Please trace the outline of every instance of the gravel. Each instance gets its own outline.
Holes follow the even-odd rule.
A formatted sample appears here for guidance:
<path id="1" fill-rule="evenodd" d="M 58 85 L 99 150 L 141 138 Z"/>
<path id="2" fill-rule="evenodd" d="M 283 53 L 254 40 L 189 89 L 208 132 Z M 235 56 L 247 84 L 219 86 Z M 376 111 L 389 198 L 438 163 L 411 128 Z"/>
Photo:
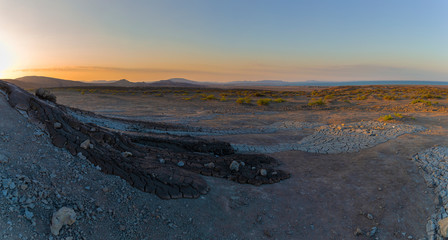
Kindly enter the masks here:
<path id="1" fill-rule="evenodd" d="M 439 146 L 437 147 L 433 147 L 421 152 L 415 154 L 412 158 L 420 168 L 420 172 L 423 176 L 428 187 L 433 188 L 437 196 L 435 201 L 438 206 L 428 221 L 426 228 L 428 239 L 441 239 L 439 229 L 437 224 L 440 220 L 448 217 L 448 189 L 447 191 L 448 183 L 448 147 Z"/>
<path id="2" fill-rule="evenodd" d="M 374 121 L 364 121 L 338 125 L 326 125 L 316 128 L 314 133 L 304 138 L 296 143 L 285 143 L 274 145 L 259 145 L 231 144 L 238 152 L 247 152 L 270 153 L 295 150 L 315 153 L 328 154 L 346 153 L 357 152 L 363 149 L 370 148 L 387 141 L 396 138 L 400 135 L 422 131 L 426 128 L 420 126 L 403 124 L 386 123 Z"/>

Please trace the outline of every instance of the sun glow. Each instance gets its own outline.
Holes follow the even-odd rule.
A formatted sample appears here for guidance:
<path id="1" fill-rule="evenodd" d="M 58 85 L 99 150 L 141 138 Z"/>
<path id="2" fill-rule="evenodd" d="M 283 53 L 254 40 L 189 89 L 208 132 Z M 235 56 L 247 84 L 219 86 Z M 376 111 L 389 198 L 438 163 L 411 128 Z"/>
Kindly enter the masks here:
<path id="1" fill-rule="evenodd" d="M 10 51 L 4 44 L 0 42 L 0 78 L 4 78 L 5 76 L 5 72 L 12 64 L 13 59 Z"/>

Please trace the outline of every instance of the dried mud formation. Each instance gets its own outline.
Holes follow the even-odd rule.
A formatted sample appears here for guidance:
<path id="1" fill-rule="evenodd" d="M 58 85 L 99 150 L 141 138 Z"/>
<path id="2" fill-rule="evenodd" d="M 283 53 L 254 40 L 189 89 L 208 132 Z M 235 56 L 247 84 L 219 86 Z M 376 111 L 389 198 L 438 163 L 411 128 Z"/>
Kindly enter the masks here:
<path id="1" fill-rule="evenodd" d="M 71 154 L 86 158 L 94 164 L 100 166 L 103 172 L 120 176 L 133 186 L 140 190 L 155 194 L 163 199 L 190 198 L 196 198 L 209 191 L 209 187 L 201 175 L 225 178 L 236 182 L 256 185 L 276 183 L 289 177 L 288 173 L 274 168 L 279 164 L 274 158 L 265 155 L 253 154 L 236 154 L 229 143 L 216 141 L 207 141 L 199 138 L 188 136 L 178 136 L 161 133 L 143 133 L 122 131 L 109 128 L 75 118 L 71 113 L 97 118 L 102 117 L 91 113 L 69 108 L 65 106 L 56 104 L 48 93 L 42 92 L 41 97 L 49 99 L 44 101 L 12 84 L 0 81 L 0 88 L 6 95 L 10 105 L 29 117 L 48 132 L 54 145 L 60 148 L 66 148 Z M 144 127 L 164 131 L 183 131 L 185 127 L 167 124 L 146 122 L 134 122 L 139 128 Z M 124 121 L 129 125 L 133 121 Z"/>
<path id="2" fill-rule="evenodd" d="M 257 146 L 234 144 L 233 147 L 240 152 L 251 152 L 268 153 L 293 150 L 324 154 L 332 154 L 357 152 L 363 149 L 369 148 L 388 141 L 404 134 L 412 133 L 425 130 L 422 126 L 390 123 L 385 123 L 374 121 L 363 121 L 339 125 L 326 125 L 316 128 L 314 133 L 304 138 L 296 143 L 286 143 L 270 146 Z"/>
<path id="3" fill-rule="evenodd" d="M 436 203 L 437 207 L 436 211 L 430 218 L 427 223 L 426 229 L 428 235 L 428 239 L 437 239 L 448 236 L 447 226 L 448 216 L 448 171 L 447 173 L 448 165 L 448 147 L 444 146 L 430 148 L 416 154 L 411 158 L 418 165 L 428 187 L 434 188 L 434 191 L 437 195 Z"/>

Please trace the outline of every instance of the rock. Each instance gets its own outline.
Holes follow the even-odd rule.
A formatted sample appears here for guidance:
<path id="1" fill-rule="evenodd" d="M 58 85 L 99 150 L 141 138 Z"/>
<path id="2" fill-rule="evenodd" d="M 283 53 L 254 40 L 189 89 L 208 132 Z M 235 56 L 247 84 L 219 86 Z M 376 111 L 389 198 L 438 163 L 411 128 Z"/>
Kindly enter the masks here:
<path id="1" fill-rule="evenodd" d="M 159 161 L 162 165 L 163 164 L 165 163 L 165 160 L 162 158 L 160 158 Z"/>
<path id="2" fill-rule="evenodd" d="M 267 176 L 267 170 L 265 169 L 261 169 L 260 171 L 260 175 L 263 176 Z"/>
<path id="3" fill-rule="evenodd" d="M 435 234 L 435 229 L 436 227 L 433 221 L 432 220 L 428 220 L 427 224 L 426 225 L 426 231 L 428 235 L 433 234 Z"/>
<path id="4" fill-rule="evenodd" d="M 365 234 L 363 232 L 359 227 L 357 228 L 356 229 L 353 234 L 355 235 L 353 236 L 360 236 Z"/>
<path id="5" fill-rule="evenodd" d="M 444 238 L 448 237 L 448 218 L 443 218 L 445 219 L 442 219 L 438 222 L 439 228 L 440 229 L 439 232 Z"/>
<path id="6" fill-rule="evenodd" d="M 129 157 L 133 156 L 134 155 L 130 152 L 122 152 L 121 155 L 126 158 Z"/>
<path id="7" fill-rule="evenodd" d="M 48 90 L 41 88 L 40 88 L 36 90 L 35 95 L 41 99 L 46 100 L 48 100 L 52 102 L 56 103 L 56 96 L 53 94 Z"/>
<path id="8" fill-rule="evenodd" d="M 186 164 L 182 161 L 180 161 L 176 164 L 180 167 L 182 167 Z"/>
<path id="9" fill-rule="evenodd" d="M 57 212 L 53 213 L 52 222 L 50 227 L 52 235 L 58 235 L 61 228 L 65 225 L 72 225 L 76 220 L 76 214 L 73 209 L 65 207 L 61 207 Z"/>
<path id="10" fill-rule="evenodd" d="M 58 122 L 55 122 L 54 125 L 55 130 L 56 129 L 60 129 L 62 126 L 62 124 Z"/>
<path id="11" fill-rule="evenodd" d="M 5 155 L 0 153 L 0 164 L 3 163 L 8 163 L 9 162 L 9 158 Z"/>
<path id="12" fill-rule="evenodd" d="M 372 214 L 368 213 L 366 216 L 369 220 L 373 220 L 374 218 Z"/>
<path id="13" fill-rule="evenodd" d="M 80 152 L 76 155 L 81 159 L 86 160 L 86 157 L 81 153 L 83 152 Z"/>
<path id="14" fill-rule="evenodd" d="M 215 167 L 215 164 L 212 162 L 204 164 L 204 167 L 209 168 L 211 169 Z"/>
<path id="15" fill-rule="evenodd" d="M 372 237 L 376 234 L 377 230 L 377 227 L 373 227 L 370 232 L 369 235 L 371 237 Z"/>
<path id="16" fill-rule="evenodd" d="M 89 148 L 90 144 L 90 140 L 88 139 L 86 140 L 80 144 L 80 147 L 86 150 Z"/>
<path id="17" fill-rule="evenodd" d="M 239 171 L 239 166 L 240 166 L 238 162 L 236 161 L 232 161 L 229 167 L 231 169 L 229 170 L 235 171 Z"/>
<path id="18" fill-rule="evenodd" d="M 34 215 L 32 212 L 27 209 L 25 211 L 25 216 L 28 220 L 32 220 L 32 219 Z"/>
<path id="19" fill-rule="evenodd" d="M 126 227 L 124 225 L 120 225 L 119 227 L 120 231 L 125 231 L 126 229 Z"/>

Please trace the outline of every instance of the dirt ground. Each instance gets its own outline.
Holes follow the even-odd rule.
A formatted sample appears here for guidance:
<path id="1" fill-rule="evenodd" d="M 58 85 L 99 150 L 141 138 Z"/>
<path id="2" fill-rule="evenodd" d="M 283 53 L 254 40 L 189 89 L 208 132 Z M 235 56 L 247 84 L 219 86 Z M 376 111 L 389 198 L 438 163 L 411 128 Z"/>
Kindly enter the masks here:
<path id="1" fill-rule="evenodd" d="M 88 92 L 83 94 L 71 89 L 54 89 L 58 103 L 112 117 L 168 122 L 212 129 L 259 129 L 279 122 L 290 121 L 326 124 L 349 124 L 353 122 L 377 120 L 380 116 L 397 113 L 405 115 L 391 122 L 424 126 L 426 130 L 409 134 L 405 134 L 373 147 L 350 153 L 322 154 L 294 151 L 277 152 L 268 154 L 282 162 L 280 168 L 291 173 L 291 178 L 275 184 L 259 186 L 244 185 L 221 179 L 210 177 L 204 177 L 212 190 L 208 194 L 197 199 L 161 200 L 154 195 L 134 190 L 125 190 L 132 193 L 129 203 L 135 210 L 107 203 L 115 200 L 107 194 L 97 196 L 106 207 L 112 205 L 117 207 L 115 216 L 109 220 L 92 220 L 97 229 L 105 228 L 119 217 L 121 224 L 132 230 L 126 234 L 111 230 L 110 236 L 120 239 L 163 239 L 423 239 L 426 235 L 426 223 L 436 207 L 434 202 L 435 196 L 431 188 L 427 187 L 415 163 L 410 160 L 415 153 L 437 145 L 447 145 L 448 114 L 444 109 L 448 101 L 442 97 L 435 106 L 412 105 L 410 99 L 387 101 L 375 99 L 327 102 L 324 106 L 308 106 L 312 98 L 305 96 L 285 97 L 286 102 L 259 106 L 254 102 L 250 104 L 238 104 L 232 99 L 227 101 L 194 99 L 183 101 L 181 95 L 166 94 L 162 96 L 119 93 Z M 299 141 L 314 132 L 313 127 L 294 130 L 285 129 L 274 132 L 204 136 L 200 137 L 227 141 L 231 143 L 270 144 Z M 101 239 L 102 230 L 97 233 L 85 231 L 85 239 Z M 154 213 L 147 224 L 142 222 L 147 214 Z M 109 179 L 104 174 L 97 172 L 100 179 Z M 358 227 L 362 233 L 358 236 L 353 235 Z M 373 237 L 368 235 L 376 227 Z M 85 227 L 82 221 L 77 227 Z M 159 213 L 163 218 L 153 217 Z M 123 218 L 133 219 L 127 222 Z"/>
<path id="2" fill-rule="evenodd" d="M 182 101 L 178 98 L 166 96 L 162 97 L 100 94 L 86 94 L 81 97 L 77 93 L 61 90 L 55 92 L 60 103 L 114 117 L 120 117 L 158 121 L 165 121 L 218 129 L 252 128 L 264 126 L 281 121 L 317 122 L 324 124 L 337 124 L 371 120 L 375 120 L 384 115 L 400 112 L 406 116 L 406 124 L 425 126 L 426 131 L 403 135 L 371 148 L 365 149 L 355 153 L 319 154 L 296 151 L 280 152 L 269 154 L 282 162 L 282 168 L 291 173 L 291 178 L 278 184 L 258 187 L 234 184 L 217 179 L 209 179 L 212 189 L 208 197 L 214 198 L 219 206 L 214 210 L 223 213 L 218 226 L 209 226 L 219 233 L 216 237 L 255 238 L 264 237 L 278 239 L 368 239 L 367 235 L 354 237 L 354 232 L 358 227 L 364 232 L 370 232 L 373 227 L 377 227 L 376 237 L 380 239 L 417 239 L 426 237 L 425 225 L 428 218 L 435 210 L 433 189 L 427 188 L 416 166 L 410 159 L 413 154 L 436 145 L 448 145 L 446 137 L 448 115 L 443 109 L 447 100 L 439 99 L 438 108 L 421 106 L 417 108 L 411 105 L 409 100 L 388 101 L 372 99 L 349 103 L 341 102 L 311 109 L 306 105 L 310 98 L 301 97 L 287 98 L 287 102 L 268 106 L 244 105 L 228 102 L 196 100 L 190 101 Z M 212 136 L 203 136 L 233 143 L 280 143 L 286 141 L 297 141 L 314 132 L 308 128 L 296 131 L 283 131 L 267 134 L 251 134 Z M 243 202 L 237 207 L 233 206 L 235 202 Z"/>

